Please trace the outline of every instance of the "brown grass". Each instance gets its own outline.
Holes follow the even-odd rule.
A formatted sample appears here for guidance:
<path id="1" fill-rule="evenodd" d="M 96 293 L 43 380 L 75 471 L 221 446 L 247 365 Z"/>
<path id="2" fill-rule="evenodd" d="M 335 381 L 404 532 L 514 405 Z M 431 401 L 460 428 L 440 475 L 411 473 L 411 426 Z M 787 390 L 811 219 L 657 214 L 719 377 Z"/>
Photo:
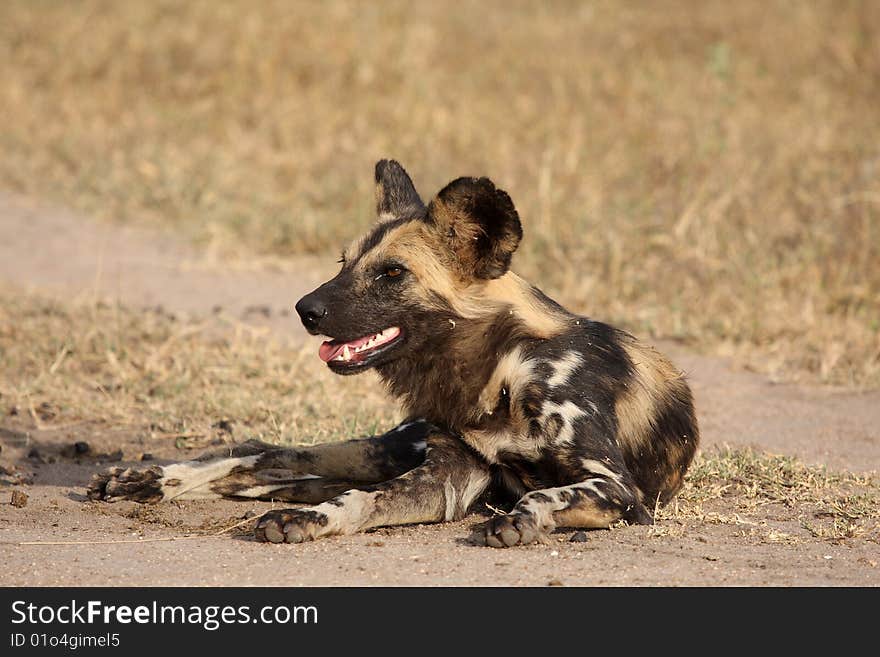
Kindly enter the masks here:
<path id="1" fill-rule="evenodd" d="M 807 465 L 791 457 L 762 453 L 747 449 L 725 449 L 706 450 L 696 458 L 680 494 L 668 507 L 659 510 L 656 517 L 661 528 L 660 533 L 668 532 L 670 521 L 685 523 L 690 521 L 735 524 L 764 528 L 755 533 L 770 542 L 797 542 L 797 535 L 767 527 L 766 518 L 775 516 L 796 520 L 803 530 L 802 536 L 834 541 L 857 538 L 880 543 L 880 481 L 875 474 L 857 474 L 829 471 L 824 467 Z"/>
<path id="2" fill-rule="evenodd" d="M 156 437 L 178 439 L 212 437 L 223 419 L 234 426 L 237 437 L 280 442 L 310 443 L 368 434 L 393 426 L 399 414 L 372 373 L 350 380 L 331 374 L 310 348 L 288 345 L 238 323 L 214 318 L 200 323 L 181 321 L 156 312 L 131 312 L 119 307 L 65 304 L 0 288 L 0 418 L 10 413 L 31 416 L 38 423 L 51 427 L 87 420 L 101 425 L 145 428 Z"/>
<path id="3" fill-rule="evenodd" d="M 402 159 L 427 195 L 458 174 L 487 174 L 512 193 L 524 219 L 528 239 L 514 265 L 570 306 L 656 336 L 675 337 L 705 349 L 738 355 L 765 371 L 852 385 L 880 384 L 880 4 L 871 0 L 622 3 L 614 2 L 299 3 L 210 1 L 137 3 L 102 0 L 62 3 L 9 0 L 0 6 L 0 104 L 7 119 L 0 128 L 0 185 L 108 217 L 159 222 L 238 256 L 335 251 L 371 220 L 371 164 L 382 155 Z"/>

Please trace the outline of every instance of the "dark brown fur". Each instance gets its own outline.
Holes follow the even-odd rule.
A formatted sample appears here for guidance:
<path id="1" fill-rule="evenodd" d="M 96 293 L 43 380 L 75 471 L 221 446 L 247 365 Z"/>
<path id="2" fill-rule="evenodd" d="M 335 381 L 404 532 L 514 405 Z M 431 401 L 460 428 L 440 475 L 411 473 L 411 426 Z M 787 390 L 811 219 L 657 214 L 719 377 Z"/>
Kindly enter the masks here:
<path id="1" fill-rule="evenodd" d="M 485 178 L 458 178 L 425 206 L 405 171 L 395 161 L 381 161 L 376 168 L 378 225 L 345 250 L 340 273 L 296 304 L 308 331 L 333 338 L 327 366 L 343 375 L 375 368 L 406 410 L 409 421 L 383 436 L 296 451 L 253 443 L 226 457 L 168 467 L 157 478 L 128 471 L 96 476 L 89 495 L 100 500 L 119 496 L 151 501 L 183 496 L 247 496 L 323 503 L 312 508 L 273 512 L 259 522 L 256 535 L 261 540 L 294 542 L 385 525 L 459 518 L 482 493 L 495 490 L 515 496 L 511 514 L 489 521 L 476 538 L 484 544 L 500 547 L 532 542 L 557 526 L 606 527 L 617 521 L 651 522 L 651 509 L 676 495 L 699 442 L 690 390 L 683 377 L 662 355 L 620 330 L 567 311 L 508 270 L 523 234 L 511 197 Z M 352 350 L 393 330 L 393 339 L 357 353 Z M 171 488 L 171 477 L 183 483 Z"/>

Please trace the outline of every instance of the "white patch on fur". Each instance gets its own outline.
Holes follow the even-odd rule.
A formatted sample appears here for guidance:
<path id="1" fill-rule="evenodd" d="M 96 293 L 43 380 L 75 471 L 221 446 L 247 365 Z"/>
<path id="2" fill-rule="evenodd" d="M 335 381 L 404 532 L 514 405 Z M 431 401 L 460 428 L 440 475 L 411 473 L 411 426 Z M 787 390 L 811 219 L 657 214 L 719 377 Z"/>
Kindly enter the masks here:
<path id="1" fill-rule="evenodd" d="M 536 360 L 523 358 L 521 348 L 518 346 L 500 358 L 489 380 L 481 392 L 477 406 L 477 414 L 491 414 L 496 407 L 502 387 L 507 386 L 510 398 L 514 400 L 519 398 L 521 390 L 532 380 Z"/>
<path id="2" fill-rule="evenodd" d="M 427 447 L 427 443 L 424 439 L 420 441 L 415 441 L 412 445 L 413 450 L 418 453 L 426 451 Z"/>
<path id="3" fill-rule="evenodd" d="M 463 517 L 474 500 L 485 490 L 491 479 L 488 473 L 480 471 L 472 473 L 469 477 L 465 486 L 464 490 L 461 491 L 458 502 L 459 517 Z"/>
<path id="4" fill-rule="evenodd" d="M 555 437 L 552 437 L 552 441 L 556 444 L 569 444 L 572 440 L 574 436 L 574 422 L 581 417 L 585 416 L 586 412 L 570 400 L 566 400 L 563 404 L 548 401 L 544 403 L 540 420 L 542 424 L 546 426 L 551 416 L 558 413 L 562 420 L 562 425 Z"/>
<path id="5" fill-rule="evenodd" d="M 377 493 L 354 490 L 350 490 L 334 499 L 343 501 L 342 506 L 328 501 L 309 508 L 309 510 L 324 514 L 329 519 L 326 526 L 318 528 L 316 538 L 320 536 L 340 534 L 351 534 L 359 532 L 367 522 L 375 506 L 374 500 Z"/>
<path id="6" fill-rule="evenodd" d="M 601 475 L 613 481 L 620 486 L 622 486 L 621 476 L 609 469 L 606 465 L 599 461 L 590 459 L 582 459 L 582 465 L 586 471 L 597 475 Z"/>
<path id="7" fill-rule="evenodd" d="M 236 468 L 252 468 L 260 458 L 261 454 L 244 457 L 219 458 L 206 461 L 190 461 L 173 464 L 162 467 L 162 476 L 159 482 L 164 500 L 177 499 L 189 499 L 184 496 L 192 491 L 196 499 L 204 499 L 204 494 L 195 490 L 209 483 L 227 476 Z M 169 486 L 165 483 L 171 480 L 179 480 L 179 485 Z"/>
<path id="8" fill-rule="evenodd" d="M 583 362 L 583 357 L 575 351 L 568 351 L 562 358 L 557 361 L 546 361 L 553 369 L 553 373 L 547 381 L 548 385 L 555 388 L 563 385 L 567 383 L 572 374 Z"/>
<path id="9" fill-rule="evenodd" d="M 453 520 L 455 516 L 456 509 L 458 505 L 457 492 L 451 478 L 447 478 L 444 483 L 444 491 L 445 507 L 444 518 L 446 522 Z"/>
<path id="10" fill-rule="evenodd" d="M 545 531 L 550 530 L 556 526 L 553 516 L 555 512 L 564 510 L 568 504 L 561 501 L 559 494 L 564 491 L 570 491 L 578 489 L 591 491 L 597 497 L 607 501 L 606 494 L 596 484 L 607 484 L 608 480 L 604 478 L 591 478 L 591 479 L 570 485 L 534 491 L 525 495 L 516 505 L 534 516 L 537 525 Z M 540 494 L 549 498 L 549 502 L 534 500 L 534 494 Z"/>
<path id="11" fill-rule="evenodd" d="M 608 482 L 608 480 L 603 478 L 593 478 L 572 486 L 572 488 L 586 488 L 594 492 L 596 496 L 597 496 L 604 500 L 607 499 L 606 494 L 597 487 L 597 484 L 604 484 Z"/>
<path id="12" fill-rule="evenodd" d="M 235 497 L 250 498 L 259 498 L 263 496 L 267 496 L 274 492 L 288 487 L 288 485 L 280 484 L 273 484 L 271 485 L 266 485 L 254 486 L 235 492 Z"/>
<path id="13" fill-rule="evenodd" d="M 569 487 L 560 487 L 558 488 L 535 491 L 533 493 L 539 493 L 549 498 L 551 502 L 547 502 L 535 500 L 532 493 L 527 494 L 517 503 L 517 506 L 522 508 L 530 513 L 534 516 L 537 526 L 542 529 L 553 527 L 555 523 L 552 516 L 553 512 L 559 510 L 564 506 L 559 500 L 556 494 L 557 491 L 564 490 Z"/>

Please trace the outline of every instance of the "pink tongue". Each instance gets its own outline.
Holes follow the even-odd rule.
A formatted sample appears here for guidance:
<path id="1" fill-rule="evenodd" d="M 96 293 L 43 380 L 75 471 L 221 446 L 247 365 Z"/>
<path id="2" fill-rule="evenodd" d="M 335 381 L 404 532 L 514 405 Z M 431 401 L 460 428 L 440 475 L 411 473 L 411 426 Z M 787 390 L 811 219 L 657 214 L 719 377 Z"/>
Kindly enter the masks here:
<path id="1" fill-rule="evenodd" d="M 319 348 L 319 356 L 323 362 L 328 362 L 337 355 L 342 349 L 344 345 L 343 343 L 334 343 L 331 341 L 324 341 Z"/>
<path id="2" fill-rule="evenodd" d="M 337 356 L 347 344 L 350 350 L 353 350 L 371 339 L 374 335 L 369 335 L 350 342 L 344 343 L 345 342 L 327 341 L 323 342 L 319 349 L 319 356 L 324 362 L 328 362 Z"/>

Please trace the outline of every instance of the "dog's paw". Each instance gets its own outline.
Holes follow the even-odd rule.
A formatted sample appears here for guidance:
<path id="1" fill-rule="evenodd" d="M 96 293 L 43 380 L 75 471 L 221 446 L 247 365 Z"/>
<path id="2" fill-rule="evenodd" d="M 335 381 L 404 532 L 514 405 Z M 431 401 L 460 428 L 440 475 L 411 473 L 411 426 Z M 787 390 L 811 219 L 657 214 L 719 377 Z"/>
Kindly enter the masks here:
<path id="1" fill-rule="evenodd" d="M 164 497 L 161 484 L 163 477 L 162 469 L 158 465 L 145 469 L 140 469 L 114 467 L 92 476 L 87 489 L 88 499 L 106 501 L 129 500 L 144 503 L 153 503 L 161 501 Z"/>
<path id="2" fill-rule="evenodd" d="M 478 544 L 498 548 L 504 548 L 519 545 L 528 545 L 543 540 L 542 533 L 531 515 L 513 513 L 494 517 L 478 528 L 472 540 Z"/>
<path id="3" fill-rule="evenodd" d="M 276 543 L 300 543 L 318 538 L 322 533 L 322 529 L 328 525 L 328 517 L 323 513 L 308 509 L 286 509 L 267 512 L 258 522 L 255 529 L 255 537 L 257 541 Z"/>

